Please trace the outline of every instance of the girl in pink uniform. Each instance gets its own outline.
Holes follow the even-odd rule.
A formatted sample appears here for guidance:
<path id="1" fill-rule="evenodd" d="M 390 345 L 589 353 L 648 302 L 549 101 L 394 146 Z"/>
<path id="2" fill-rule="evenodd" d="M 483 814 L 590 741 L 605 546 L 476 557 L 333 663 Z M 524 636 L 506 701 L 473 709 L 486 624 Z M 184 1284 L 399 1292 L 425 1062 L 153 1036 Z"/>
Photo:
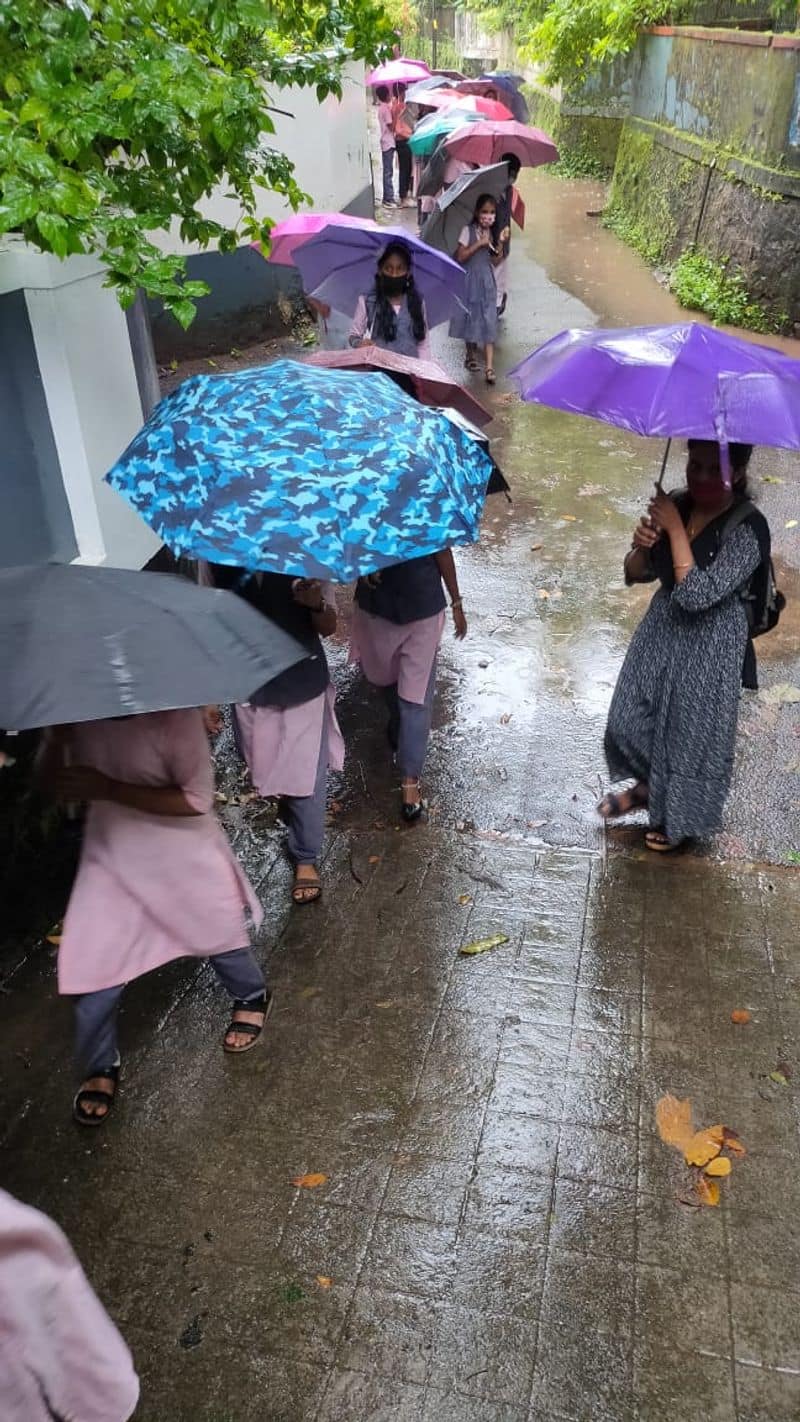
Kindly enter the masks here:
<path id="1" fill-rule="evenodd" d="M 237 746 L 247 764 L 255 790 L 264 798 L 279 798 L 288 831 L 288 851 L 296 872 L 291 897 L 298 906 L 310 904 L 321 896 L 319 867 L 323 847 L 328 769 L 342 770 L 345 749 L 334 709 L 335 696 L 322 640 L 337 630 L 334 585 L 268 572 L 249 573 L 244 569 L 209 564 L 209 575 L 216 586 L 234 591 L 305 646 L 308 655 L 259 689 L 248 703 L 234 707 L 234 728 Z"/>
<path id="2" fill-rule="evenodd" d="M 420 818 L 424 808 L 420 785 L 431 726 L 437 652 L 446 619 L 443 583 L 450 597 L 456 638 L 462 639 L 468 632 L 452 552 L 448 549 L 437 554 L 406 561 L 358 581 L 351 631 L 350 661 L 360 663 L 366 679 L 383 689 L 389 712 L 387 734 L 401 776 L 402 818 L 410 824 Z"/>
<path id="3" fill-rule="evenodd" d="M 59 800 L 89 803 L 79 867 L 65 918 L 58 959 L 59 991 L 75 998 L 76 1060 L 82 1083 L 73 1103 L 73 1117 L 80 1125 L 99 1126 L 107 1117 L 114 1099 L 120 1066 L 116 1023 L 125 983 L 183 955 L 208 958 L 233 1000 L 232 1018 L 223 1042 L 225 1052 L 245 1052 L 259 1040 L 272 1000 L 249 944 L 248 917 L 257 926 L 262 918 L 260 906 L 213 813 L 213 769 L 202 711 L 189 708 L 75 725 L 50 732 L 43 769 Z"/>

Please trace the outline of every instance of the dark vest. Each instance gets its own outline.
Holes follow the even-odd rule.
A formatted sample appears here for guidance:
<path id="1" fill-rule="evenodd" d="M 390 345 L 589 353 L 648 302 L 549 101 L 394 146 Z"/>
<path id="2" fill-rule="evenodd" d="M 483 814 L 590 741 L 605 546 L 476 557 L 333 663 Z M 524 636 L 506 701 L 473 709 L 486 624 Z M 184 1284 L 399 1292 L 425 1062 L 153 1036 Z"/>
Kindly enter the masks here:
<path id="1" fill-rule="evenodd" d="M 308 656 L 262 686 L 249 700 L 252 705 L 288 709 L 315 699 L 326 690 L 330 679 L 326 656 L 321 640 L 314 629 L 310 610 L 296 603 L 292 593 L 293 577 L 274 573 L 249 574 L 246 570 L 213 564 L 212 571 L 215 586 L 231 590 L 307 648 Z"/>
<path id="2" fill-rule="evenodd" d="M 445 608 L 446 602 L 438 566 L 433 554 L 400 563 L 384 569 L 374 576 L 375 582 L 363 578 L 358 581 L 355 596 L 358 606 L 365 612 L 398 625 L 402 625 L 436 615 Z"/>

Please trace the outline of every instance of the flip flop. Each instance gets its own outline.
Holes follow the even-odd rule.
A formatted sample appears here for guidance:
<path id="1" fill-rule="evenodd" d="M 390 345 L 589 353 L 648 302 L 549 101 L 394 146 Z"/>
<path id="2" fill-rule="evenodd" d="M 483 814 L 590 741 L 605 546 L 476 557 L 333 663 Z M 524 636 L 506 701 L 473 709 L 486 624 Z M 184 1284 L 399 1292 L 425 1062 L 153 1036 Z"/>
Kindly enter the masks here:
<path id="1" fill-rule="evenodd" d="M 596 808 L 598 815 L 605 820 L 622 818 L 647 806 L 648 800 L 647 794 L 633 787 L 619 793 L 609 792 L 599 803 Z"/>

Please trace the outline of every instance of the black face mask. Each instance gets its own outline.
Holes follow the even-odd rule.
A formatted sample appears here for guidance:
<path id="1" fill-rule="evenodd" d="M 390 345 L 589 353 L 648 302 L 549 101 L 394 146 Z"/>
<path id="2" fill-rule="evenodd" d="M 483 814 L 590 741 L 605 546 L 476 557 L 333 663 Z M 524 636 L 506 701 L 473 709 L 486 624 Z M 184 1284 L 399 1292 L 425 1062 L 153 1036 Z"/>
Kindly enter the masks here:
<path id="1" fill-rule="evenodd" d="M 381 275 L 381 288 L 384 295 L 388 297 L 401 296 L 406 293 L 408 286 L 408 276 L 393 276 Z"/>

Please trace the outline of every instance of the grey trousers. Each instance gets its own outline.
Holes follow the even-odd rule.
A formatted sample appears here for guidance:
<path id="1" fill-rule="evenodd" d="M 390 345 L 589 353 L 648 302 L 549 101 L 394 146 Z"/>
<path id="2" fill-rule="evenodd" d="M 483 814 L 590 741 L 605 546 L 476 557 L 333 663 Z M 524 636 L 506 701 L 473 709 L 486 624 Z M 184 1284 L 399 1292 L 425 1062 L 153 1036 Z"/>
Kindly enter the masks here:
<path id="1" fill-rule="evenodd" d="M 434 659 L 423 705 L 399 697 L 396 684 L 384 688 L 384 696 L 389 709 L 388 738 L 396 754 L 397 767 L 402 777 L 417 778 L 421 776 L 426 756 L 431 727 L 436 673 L 436 659 Z"/>
<path id="2" fill-rule="evenodd" d="M 120 1003 L 126 984 L 78 995 L 74 1001 L 75 1027 L 75 1061 L 80 1080 L 99 1073 L 101 1068 L 119 1064 L 117 1021 Z M 250 947 L 246 947 L 213 956 L 208 959 L 222 985 L 234 1000 L 250 1001 L 260 998 L 266 990 L 265 978 Z"/>
<path id="3" fill-rule="evenodd" d="M 283 796 L 281 802 L 281 815 L 287 827 L 288 852 L 294 864 L 314 864 L 318 862 L 322 852 L 325 828 L 326 796 L 329 747 L 328 742 L 331 709 L 325 703 L 319 755 L 313 791 L 310 796 Z"/>

